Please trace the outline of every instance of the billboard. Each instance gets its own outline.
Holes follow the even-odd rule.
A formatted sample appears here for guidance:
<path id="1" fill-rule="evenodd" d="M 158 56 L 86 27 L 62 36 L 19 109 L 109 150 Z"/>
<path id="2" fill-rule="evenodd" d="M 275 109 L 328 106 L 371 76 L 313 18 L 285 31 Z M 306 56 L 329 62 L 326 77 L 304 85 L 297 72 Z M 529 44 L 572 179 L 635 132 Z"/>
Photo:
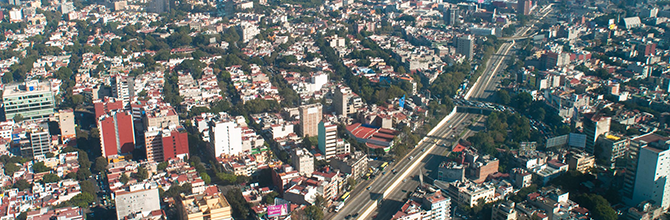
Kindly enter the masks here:
<path id="1" fill-rule="evenodd" d="M 267 208 L 268 217 L 270 218 L 280 216 L 287 215 L 288 213 L 288 204 L 281 204 L 279 205 L 269 205 Z"/>
<path id="2" fill-rule="evenodd" d="M 587 138 L 585 134 L 570 133 L 569 138 L 569 146 L 574 147 L 581 148 L 585 148 L 586 140 Z"/>

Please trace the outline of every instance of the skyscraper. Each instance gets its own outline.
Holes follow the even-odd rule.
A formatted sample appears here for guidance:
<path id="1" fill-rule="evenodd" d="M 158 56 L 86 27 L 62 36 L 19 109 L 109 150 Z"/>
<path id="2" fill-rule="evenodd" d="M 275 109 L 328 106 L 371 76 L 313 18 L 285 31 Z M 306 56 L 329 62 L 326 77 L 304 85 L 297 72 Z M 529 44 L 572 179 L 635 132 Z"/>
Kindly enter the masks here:
<path id="1" fill-rule="evenodd" d="M 670 150 L 668 149 L 670 143 L 666 142 L 662 142 L 653 147 L 651 145 L 641 148 L 639 154 L 638 165 L 633 194 L 633 198 L 632 204 L 638 204 L 644 201 L 650 200 L 654 202 L 664 210 L 670 207 L 670 183 L 668 183 L 668 177 L 670 177 L 670 168 L 667 164 L 670 160 Z"/>
<path id="2" fill-rule="evenodd" d="M 629 149 L 626 161 L 628 161 L 625 174 L 622 191 L 623 198 L 628 202 L 626 203 L 632 206 L 640 203 L 634 203 L 633 198 L 636 182 L 636 178 L 638 169 L 647 169 L 644 167 L 638 166 L 640 159 L 640 153 L 642 149 L 650 145 L 655 148 L 659 144 L 667 142 L 670 138 L 661 136 L 656 134 L 649 134 L 640 136 L 633 138 L 630 142 Z"/>
<path id="3" fill-rule="evenodd" d="M 299 107 L 300 119 L 300 130 L 303 137 L 312 136 L 318 136 L 318 125 L 322 118 L 322 105 L 319 103 L 316 104 L 304 105 Z"/>
<path id="4" fill-rule="evenodd" d="M 318 145 L 319 150 L 323 153 L 326 159 L 330 159 L 336 155 L 337 147 L 337 125 L 327 122 L 323 121 L 319 122 Z"/>
<path id="5" fill-rule="evenodd" d="M 474 50 L 473 52 L 474 46 L 474 40 L 471 35 L 468 35 L 457 38 L 457 49 L 456 47 L 457 53 L 464 55 L 466 59 L 470 60 L 472 59 L 474 55 Z"/>
<path id="6" fill-rule="evenodd" d="M 135 139 L 134 132 L 133 116 L 130 112 L 122 111 L 114 111 L 110 113 L 102 116 L 98 118 L 97 124 L 100 131 L 100 137 L 102 152 L 103 156 L 108 158 L 117 155 L 130 153 L 134 150 L 136 141 Z"/>

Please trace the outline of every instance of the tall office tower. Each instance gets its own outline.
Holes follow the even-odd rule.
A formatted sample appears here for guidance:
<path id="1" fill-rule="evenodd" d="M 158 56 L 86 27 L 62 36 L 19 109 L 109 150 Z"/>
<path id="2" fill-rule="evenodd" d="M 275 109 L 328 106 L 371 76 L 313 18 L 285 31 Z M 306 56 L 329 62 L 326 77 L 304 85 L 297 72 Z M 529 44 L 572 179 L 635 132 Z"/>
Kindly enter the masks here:
<path id="1" fill-rule="evenodd" d="M 323 121 L 319 122 L 318 145 L 319 149 L 324 155 L 326 159 L 330 159 L 336 155 L 337 147 L 337 125 L 330 123 L 332 122 L 326 122 Z"/>
<path id="2" fill-rule="evenodd" d="M 40 82 L 36 80 L 32 80 L 21 84 L 6 85 L 2 95 L 3 99 L 3 105 L 5 112 L 5 119 L 8 120 L 12 119 L 19 114 L 24 119 L 38 119 L 47 118 L 54 113 L 54 96 L 49 82 Z"/>
<path id="3" fill-rule="evenodd" d="M 456 24 L 459 18 L 459 11 L 458 7 L 451 7 L 447 9 L 445 19 L 446 25 L 450 25 L 452 26 Z"/>
<path id="4" fill-rule="evenodd" d="M 662 142 L 654 145 L 650 145 L 643 147 L 639 150 L 639 157 L 637 167 L 637 172 L 635 180 L 635 184 L 633 193 L 632 204 L 638 204 L 644 201 L 651 200 L 665 211 L 670 205 L 670 183 L 667 181 L 670 176 L 670 166 L 668 166 L 668 162 L 670 162 L 670 150 L 668 149 L 670 143 L 666 142 Z"/>
<path id="5" fill-rule="evenodd" d="M 335 112 L 339 115 L 348 115 L 349 109 L 348 102 L 352 95 L 352 90 L 348 87 L 337 87 L 335 90 L 334 98 L 333 103 L 335 110 Z"/>
<path id="6" fill-rule="evenodd" d="M 630 205 L 634 205 L 633 200 L 634 191 L 636 182 L 636 177 L 638 169 L 645 168 L 638 166 L 640 158 L 640 153 L 641 149 L 650 145 L 654 147 L 661 145 L 670 139 L 670 138 L 657 135 L 658 134 L 648 134 L 646 135 L 639 136 L 630 140 L 629 148 L 627 158 L 626 157 L 627 164 L 622 191 L 622 195 L 625 201 Z"/>
<path id="7" fill-rule="evenodd" d="M 301 148 L 296 148 L 292 151 L 291 158 L 294 167 L 299 171 L 301 175 L 306 175 L 310 176 L 314 171 L 314 157 L 310 152 L 305 149 Z"/>
<path id="8" fill-rule="evenodd" d="M 145 133 L 145 143 L 147 160 L 151 162 L 161 162 L 176 158 L 180 158 L 183 159 L 189 155 L 188 135 L 183 127 L 179 126 L 173 126 L 165 129 L 161 129 L 156 127 L 150 127 Z"/>
<path id="9" fill-rule="evenodd" d="M 519 0 L 518 2 L 517 9 L 518 9 L 517 11 L 519 14 L 528 15 L 530 14 L 530 12 L 532 5 L 532 1 L 530 0 Z"/>
<path id="10" fill-rule="evenodd" d="M 611 121 L 611 117 L 607 117 L 599 115 L 595 115 L 590 118 L 588 114 L 584 119 L 583 128 L 584 132 L 587 138 L 585 148 L 585 152 L 593 155 L 595 150 L 595 145 L 598 137 L 603 134 L 607 134 L 609 132 L 610 128 Z"/>
<path id="11" fill-rule="evenodd" d="M 310 136 L 318 136 L 318 125 L 320 121 L 321 123 L 322 117 L 322 105 L 319 103 L 315 104 L 305 105 L 299 107 L 301 133 L 303 137 Z"/>
<path id="12" fill-rule="evenodd" d="M 110 81 L 112 93 L 112 96 L 119 99 L 123 101 L 124 104 L 128 102 L 130 98 L 130 92 L 128 82 L 128 80 L 122 76 L 117 75 L 117 76 L 111 78 Z"/>
<path id="13" fill-rule="evenodd" d="M 470 35 L 469 35 L 457 38 L 457 53 L 464 55 L 466 59 L 470 60 L 472 59 L 474 55 L 474 50 L 473 52 L 474 46 L 474 38 Z"/>
<path id="14" fill-rule="evenodd" d="M 124 111 L 114 111 L 110 113 L 102 116 L 98 118 L 97 124 L 100 131 L 100 136 L 102 152 L 103 156 L 109 158 L 118 155 L 126 154 L 130 153 L 134 150 L 136 141 L 135 142 L 133 118 L 131 113 Z"/>
<path id="15" fill-rule="evenodd" d="M 210 138 L 214 144 L 214 152 L 216 157 L 220 157 L 222 155 L 237 155 L 242 153 L 242 130 L 234 121 L 230 120 L 221 120 L 213 123 L 211 130 Z"/>
<path id="16" fill-rule="evenodd" d="M 44 128 L 40 127 L 37 129 L 32 130 L 34 131 L 29 132 L 30 143 L 21 147 L 21 154 L 26 157 L 35 157 L 42 156 L 49 152 L 50 152 L 51 141 L 51 137 L 48 130 Z"/>

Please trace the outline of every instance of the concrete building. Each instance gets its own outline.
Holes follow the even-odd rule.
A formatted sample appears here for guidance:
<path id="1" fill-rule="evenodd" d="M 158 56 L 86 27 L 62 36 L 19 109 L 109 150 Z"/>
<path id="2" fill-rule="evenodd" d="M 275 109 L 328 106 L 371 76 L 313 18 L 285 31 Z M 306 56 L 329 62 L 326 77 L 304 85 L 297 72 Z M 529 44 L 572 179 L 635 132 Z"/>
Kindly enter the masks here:
<path id="1" fill-rule="evenodd" d="M 148 12 L 155 13 L 162 13 L 169 12 L 170 10 L 171 5 L 169 0 L 151 0 L 148 4 L 146 8 L 147 13 Z"/>
<path id="2" fill-rule="evenodd" d="M 667 148 L 670 147 L 670 142 L 662 142 L 664 143 L 659 143 L 654 146 L 647 146 L 640 149 L 639 154 L 637 173 L 635 180 L 632 202 L 636 204 L 649 200 L 653 202 L 664 210 L 667 210 L 670 205 L 670 184 L 666 182 L 670 174 L 670 168 L 667 164 L 670 159 L 670 150 Z"/>
<path id="3" fill-rule="evenodd" d="M 348 154 L 338 155 L 335 157 L 331 158 L 330 164 L 333 169 L 339 169 L 341 173 L 349 174 L 355 178 L 359 178 L 363 175 L 368 172 L 368 158 L 366 154 L 360 151 L 357 151 L 352 154 Z"/>
<path id="4" fill-rule="evenodd" d="M 518 188 L 522 188 L 529 187 L 532 183 L 532 177 L 533 177 L 532 173 L 531 173 L 526 170 L 522 168 L 515 168 L 512 170 L 512 174 L 514 179 L 514 186 Z"/>
<path id="5" fill-rule="evenodd" d="M 602 165 L 609 164 L 610 167 L 614 168 L 618 159 L 623 159 L 628 151 L 629 139 L 616 136 L 609 134 L 605 134 L 607 135 L 602 135 L 598 138 L 597 145 L 601 150 L 596 151 L 596 157 L 606 163 Z"/>
<path id="6" fill-rule="evenodd" d="M 626 218 L 624 219 L 635 220 L 646 220 L 661 219 L 661 217 L 664 213 L 663 209 L 657 205 L 654 205 L 650 202 L 645 201 L 638 205 L 639 206 L 629 208 L 625 216 Z"/>
<path id="7" fill-rule="evenodd" d="M 515 208 L 515 203 L 511 201 L 507 200 L 504 201 L 496 204 L 495 204 L 492 209 L 492 220 L 516 220 L 517 218 L 517 212 Z"/>
<path id="8" fill-rule="evenodd" d="M 314 171 L 314 157 L 310 152 L 305 149 L 301 148 L 296 148 L 292 151 L 291 158 L 293 165 L 300 174 L 310 176 Z"/>
<path id="9" fill-rule="evenodd" d="M 211 128 L 211 132 L 210 137 L 213 144 L 215 156 L 219 157 L 222 155 L 239 155 L 242 151 L 242 129 L 234 121 L 230 120 L 223 120 L 216 122 L 214 122 Z"/>
<path id="10" fill-rule="evenodd" d="M 194 194 L 187 196 L 182 196 L 181 202 L 181 206 L 179 206 L 179 211 L 182 217 L 187 217 L 183 220 L 194 220 L 211 219 L 232 220 L 232 209 L 226 198 L 219 191 L 215 186 L 207 188 L 203 194 Z"/>
<path id="11" fill-rule="evenodd" d="M 593 155 L 595 152 L 595 146 L 597 139 L 601 135 L 609 133 L 611 121 L 611 117 L 607 117 L 598 115 L 596 115 L 592 117 L 587 116 L 584 120 L 583 127 L 584 132 L 587 138 L 585 148 L 585 152 Z"/>
<path id="12" fill-rule="evenodd" d="M 325 159 L 329 159 L 335 156 L 337 152 L 337 125 L 330 123 L 332 122 L 328 122 L 320 121 L 319 124 L 318 143 L 318 147 L 321 152 L 325 157 Z"/>
<path id="13" fill-rule="evenodd" d="M 420 220 L 424 219 L 437 220 L 444 220 L 451 219 L 450 214 L 451 198 L 447 196 L 443 196 L 441 191 L 435 191 L 434 193 L 426 194 L 416 193 L 412 194 L 411 198 L 401 206 L 400 210 L 393 215 L 392 219 L 403 220 Z"/>
<path id="14" fill-rule="evenodd" d="M 595 160 L 594 156 L 586 154 L 587 153 L 582 152 L 578 152 L 572 151 L 568 157 L 568 169 L 571 170 L 575 170 L 584 173 L 588 172 L 589 169 L 595 166 Z"/>
<path id="15" fill-rule="evenodd" d="M 163 128 L 171 126 L 178 125 L 179 123 L 179 117 L 177 113 L 173 107 L 169 106 L 162 106 L 157 109 L 152 111 L 146 112 L 146 116 L 143 118 L 144 124 L 146 128 L 152 127 Z"/>
<path id="16" fill-rule="evenodd" d="M 84 220 L 86 215 L 83 209 L 84 208 L 76 207 L 52 208 L 45 207 L 38 210 L 28 212 L 25 220 L 48 220 L 52 219 L 61 220 Z"/>
<path id="17" fill-rule="evenodd" d="M 168 128 L 162 129 L 155 127 L 150 127 L 145 133 L 145 145 L 147 161 L 158 163 L 172 159 L 178 158 L 185 159 L 189 154 L 188 134 L 184 128 L 180 126 L 173 126 Z"/>
<path id="18" fill-rule="evenodd" d="M 471 60 L 474 56 L 474 50 L 473 52 L 474 46 L 474 38 L 470 35 L 465 35 L 467 36 L 463 36 L 456 39 L 456 52 L 465 56 L 466 59 Z"/>
<path id="19" fill-rule="evenodd" d="M 445 19 L 445 24 L 453 26 L 457 24 L 459 17 L 459 9 L 456 7 L 451 7 L 447 9 L 446 14 L 444 17 Z"/>
<path id="20" fill-rule="evenodd" d="M 54 95 L 51 86 L 49 82 L 40 82 L 36 80 L 32 80 L 21 84 L 7 85 L 3 91 L 3 104 L 6 120 L 12 119 L 19 114 L 24 119 L 38 119 L 47 118 L 54 113 Z"/>
<path id="21" fill-rule="evenodd" d="M 124 104 L 128 102 L 131 96 L 131 94 L 130 87 L 128 82 L 133 80 L 127 80 L 127 78 L 118 75 L 110 78 L 110 83 L 112 95 L 114 97 L 121 100 Z"/>
<path id="22" fill-rule="evenodd" d="M 48 129 L 40 128 L 34 130 L 29 133 L 30 144 L 24 145 L 21 146 L 21 154 L 25 157 L 35 157 L 42 156 L 50 152 L 51 148 L 50 149 L 51 143 L 51 138 Z"/>
<path id="23" fill-rule="evenodd" d="M 318 135 L 318 125 L 322 119 L 322 106 L 319 102 L 318 104 L 303 105 L 299 107 L 300 121 L 300 131 L 303 137 L 309 137 Z"/>
<path id="24" fill-rule="evenodd" d="M 623 185 L 622 191 L 623 199 L 628 200 L 627 204 L 632 206 L 640 203 L 631 202 L 634 194 L 634 190 L 636 182 L 636 175 L 638 168 L 640 150 L 645 147 L 650 145 L 654 146 L 661 145 L 670 139 L 670 138 L 661 136 L 656 134 L 650 134 L 639 136 L 635 138 L 631 139 L 630 143 L 629 150 L 626 160 L 628 161 L 626 168 L 626 172 Z"/>
<path id="25" fill-rule="evenodd" d="M 518 14 L 527 15 L 529 15 L 531 11 L 532 4 L 532 0 L 518 0 L 517 6 L 517 10 Z"/>
<path id="26" fill-rule="evenodd" d="M 459 164 L 455 162 L 443 162 L 439 165 L 438 170 L 438 180 L 449 182 L 454 181 L 461 181 L 465 180 L 465 166 L 461 164 Z"/>
<path id="27" fill-rule="evenodd" d="M 359 108 L 363 107 L 363 102 L 361 98 L 357 94 L 353 93 L 349 87 L 336 87 L 333 101 L 333 105 L 335 109 L 336 114 L 341 115 L 347 115 L 356 113 Z"/>
<path id="28" fill-rule="evenodd" d="M 129 215 L 140 216 L 148 216 L 152 211 L 161 210 L 160 203 L 159 190 L 156 188 L 152 189 L 145 189 L 134 191 L 117 191 L 115 195 L 115 199 L 117 219 L 120 220 L 126 219 Z"/>
<path id="29" fill-rule="evenodd" d="M 244 43 L 248 42 L 261 32 L 260 31 L 256 25 L 248 22 L 241 22 L 237 27 L 239 33 Z"/>
<path id="30" fill-rule="evenodd" d="M 495 200 L 495 187 L 490 184 L 478 184 L 465 180 L 467 181 L 457 181 L 451 182 L 446 190 L 450 197 L 456 199 L 458 203 L 471 207 L 477 206 L 480 199 L 483 199 L 486 204 Z"/>
<path id="31" fill-rule="evenodd" d="M 136 139 L 135 141 L 133 117 L 130 112 L 116 110 L 108 114 L 99 117 L 97 123 L 100 134 L 101 147 L 103 156 L 109 158 L 118 155 L 131 153 L 135 148 Z"/>
<path id="32" fill-rule="evenodd" d="M 76 137 L 76 133 L 75 120 L 74 112 L 71 110 L 59 110 L 59 112 L 55 113 L 54 117 L 56 122 L 58 122 L 60 130 L 61 139 L 64 140 L 74 138 Z"/>

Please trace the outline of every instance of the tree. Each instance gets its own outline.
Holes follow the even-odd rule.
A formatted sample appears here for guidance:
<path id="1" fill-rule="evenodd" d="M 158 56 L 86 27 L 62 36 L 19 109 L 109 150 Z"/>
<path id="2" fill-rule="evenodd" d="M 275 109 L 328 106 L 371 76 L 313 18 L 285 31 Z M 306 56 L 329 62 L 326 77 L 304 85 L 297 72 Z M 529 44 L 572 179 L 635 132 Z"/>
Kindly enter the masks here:
<path id="1" fill-rule="evenodd" d="M 264 196 L 262 200 L 263 201 L 267 204 L 274 204 L 274 201 L 277 196 L 279 196 L 280 195 L 276 192 L 272 191 Z"/>
<path id="2" fill-rule="evenodd" d="M 326 200 L 323 196 L 319 195 L 318 194 L 315 200 L 314 205 L 318 207 L 325 207 L 326 201 Z"/>
<path id="3" fill-rule="evenodd" d="M 93 201 L 94 203 L 95 198 L 94 196 L 87 192 L 83 192 L 76 195 L 68 201 L 72 204 L 72 205 L 84 208 L 88 207 Z"/>
<path id="4" fill-rule="evenodd" d="M 237 176 L 233 174 L 223 173 L 217 173 L 216 176 L 222 183 L 228 185 L 235 184 L 237 181 Z"/>
<path id="5" fill-rule="evenodd" d="M 124 185 L 129 182 L 130 179 L 127 174 L 124 173 L 120 178 L 119 181 L 123 183 Z"/>
<path id="6" fill-rule="evenodd" d="M 586 208 L 591 211 L 591 213 L 595 219 L 612 220 L 616 220 L 618 216 L 615 210 L 611 206 L 609 202 L 606 199 L 599 195 L 593 194 L 581 194 L 576 196 L 573 200 L 582 206 Z"/>
<path id="7" fill-rule="evenodd" d="M 42 181 L 45 183 L 52 183 L 57 182 L 61 179 L 55 174 L 49 173 L 45 175 L 44 174 Z"/>
<path id="8" fill-rule="evenodd" d="M 506 105 L 510 104 L 511 100 L 511 98 L 509 94 L 506 90 L 498 90 L 496 93 L 496 97 L 498 98 L 498 102 L 501 104 Z"/>
<path id="9" fill-rule="evenodd" d="M 353 187 L 355 186 L 357 182 L 356 182 L 355 178 L 351 177 L 349 177 L 347 181 L 350 186 Z"/>
<path id="10" fill-rule="evenodd" d="M 82 192 L 90 193 L 90 194 L 94 195 L 96 194 L 96 190 L 94 184 L 90 181 L 79 181 L 80 188 Z"/>
<path id="11" fill-rule="evenodd" d="M 76 174 L 76 179 L 80 181 L 85 180 L 91 176 L 92 174 L 88 168 L 82 168 L 80 167 Z"/>
<path id="12" fill-rule="evenodd" d="M 18 123 L 19 122 L 20 122 L 24 120 L 24 117 L 20 114 L 16 114 L 13 118 L 14 122 Z M 5 75 L 7 75 L 6 73 Z"/>
<path id="13" fill-rule="evenodd" d="M 33 186 L 24 179 L 20 179 L 14 183 L 13 188 L 18 188 L 19 190 L 20 191 L 24 191 L 22 190 L 28 189 L 32 187 Z"/>
<path id="14" fill-rule="evenodd" d="M 34 164 L 32 168 L 35 173 L 40 173 L 50 171 L 51 169 L 45 166 L 44 162 L 38 162 Z"/>
<path id="15" fill-rule="evenodd" d="M 94 170 L 95 171 L 98 173 L 102 173 L 106 171 L 107 170 L 106 168 L 108 165 L 108 161 L 105 157 L 101 156 L 96 158 Z"/>
<path id="16" fill-rule="evenodd" d="M 148 172 L 145 167 L 139 166 L 137 170 L 137 173 L 135 173 L 135 178 L 139 180 L 140 181 L 142 181 L 148 178 L 149 176 Z"/>
<path id="17" fill-rule="evenodd" d="M 250 209 L 249 205 L 244 198 L 241 191 L 237 188 L 228 191 L 225 196 L 229 203 L 231 207 L 233 216 L 236 219 L 249 219 Z"/>
<path id="18" fill-rule="evenodd" d="M 322 220 L 324 216 L 322 209 L 314 205 L 310 205 L 312 206 L 307 206 L 305 209 L 305 213 L 309 220 Z"/>
<path id="19" fill-rule="evenodd" d="M 201 171 L 200 176 L 207 186 L 208 185 L 211 183 L 211 178 L 206 172 L 202 172 Z"/>
<path id="20" fill-rule="evenodd" d="M 162 171 L 166 170 L 167 166 L 168 168 L 168 163 L 166 162 L 162 162 L 157 165 L 157 170 L 164 170 Z"/>
<path id="21" fill-rule="evenodd" d="M 15 163 L 11 162 L 7 162 L 4 167 L 4 171 L 6 175 L 12 175 L 20 169 Z"/>

